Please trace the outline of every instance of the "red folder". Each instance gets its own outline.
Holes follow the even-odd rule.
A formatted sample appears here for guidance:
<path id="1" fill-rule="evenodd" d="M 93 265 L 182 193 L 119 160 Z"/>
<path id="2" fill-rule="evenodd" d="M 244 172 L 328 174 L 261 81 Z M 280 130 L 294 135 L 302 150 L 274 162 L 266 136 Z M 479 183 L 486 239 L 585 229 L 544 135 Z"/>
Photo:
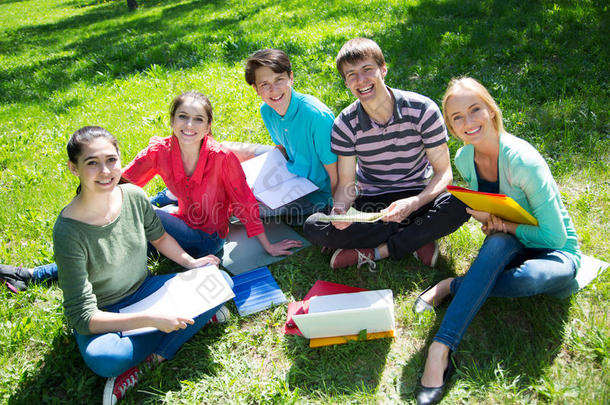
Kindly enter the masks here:
<path id="1" fill-rule="evenodd" d="M 287 320 L 282 329 L 283 334 L 294 334 L 302 336 L 302 334 L 291 317 L 296 314 L 304 314 L 308 313 L 310 299 L 315 296 L 321 296 L 337 294 L 359 292 L 368 290 L 361 288 L 348 286 L 321 280 L 317 280 L 302 301 L 293 302 L 288 304 L 287 315 Z"/>

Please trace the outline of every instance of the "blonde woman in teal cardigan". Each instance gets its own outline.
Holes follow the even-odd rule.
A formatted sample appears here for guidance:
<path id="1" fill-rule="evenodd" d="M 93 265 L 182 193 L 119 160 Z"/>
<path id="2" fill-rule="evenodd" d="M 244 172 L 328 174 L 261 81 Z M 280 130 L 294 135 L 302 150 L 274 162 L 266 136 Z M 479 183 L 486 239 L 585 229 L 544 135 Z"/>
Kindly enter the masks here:
<path id="1" fill-rule="evenodd" d="M 472 190 L 506 194 L 515 200 L 539 221 L 537 226 L 508 222 L 488 213 L 467 209 L 468 213 L 481 223 L 483 231 L 487 236 L 466 276 L 445 279 L 422 293 L 415 302 L 415 313 L 431 310 L 449 295 L 454 296 L 429 350 L 417 398 L 419 404 L 438 403 L 442 398 L 445 386 L 453 369 L 451 358 L 471 321 L 489 296 L 506 297 L 518 297 L 557 292 L 566 288 L 575 276 L 581 258 L 575 230 L 547 164 L 541 156 L 529 143 L 506 132 L 503 127 L 501 111 L 485 87 L 471 77 L 451 80 L 443 99 L 443 113 L 448 130 L 467 144 L 456 153 L 455 164 Z"/>

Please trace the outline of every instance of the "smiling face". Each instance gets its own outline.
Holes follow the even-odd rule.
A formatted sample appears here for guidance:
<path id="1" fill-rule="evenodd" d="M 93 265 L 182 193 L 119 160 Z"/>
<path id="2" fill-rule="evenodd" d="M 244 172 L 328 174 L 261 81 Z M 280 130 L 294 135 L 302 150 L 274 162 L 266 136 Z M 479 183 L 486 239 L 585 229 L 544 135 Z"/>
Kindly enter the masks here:
<path id="1" fill-rule="evenodd" d="M 473 91 L 469 89 L 462 89 L 447 99 L 445 106 L 448 120 L 447 124 L 452 133 L 466 143 L 476 144 L 482 141 L 498 138 L 498 130 L 494 125 L 493 119 L 496 115 L 479 96 Z"/>
<path id="2" fill-rule="evenodd" d="M 71 172 L 80 178 L 81 188 L 83 192 L 105 193 L 114 190 L 121 177 L 122 171 L 118 151 L 114 145 L 106 138 L 98 137 L 87 143 L 83 144 L 80 156 L 79 155 L 76 163 L 69 161 L 68 165 Z"/>
<path id="3" fill-rule="evenodd" d="M 176 109 L 171 122 L 171 126 L 173 133 L 178 139 L 181 148 L 188 147 L 200 147 L 201 143 L 205 136 L 209 134 L 211 125 L 211 121 L 207 114 L 203 103 L 191 97 L 187 97 Z"/>
<path id="4" fill-rule="evenodd" d="M 352 64 L 345 61 L 342 66 L 342 71 L 345 78 L 345 83 L 355 97 L 365 104 L 381 98 L 385 91 L 385 86 L 384 79 L 387 73 L 387 69 L 386 65 L 379 66 L 372 57 L 365 57 L 365 58 Z"/>
<path id="5" fill-rule="evenodd" d="M 257 93 L 263 101 L 276 111 L 279 115 L 284 116 L 290 104 L 293 81 L 293 76 L 292 72 L 289 74 L 285 72 L 279 73 L 274 72 L 271 68 L 265 66 L 258 68 L 255 72 L 255 82 L 253 86 Z"/>

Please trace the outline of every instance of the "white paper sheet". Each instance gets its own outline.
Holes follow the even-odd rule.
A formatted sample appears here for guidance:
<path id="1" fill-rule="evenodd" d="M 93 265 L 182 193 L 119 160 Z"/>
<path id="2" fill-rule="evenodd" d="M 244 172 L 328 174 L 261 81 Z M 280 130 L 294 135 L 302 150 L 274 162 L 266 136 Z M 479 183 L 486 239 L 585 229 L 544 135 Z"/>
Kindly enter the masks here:
<path id="1" fill-rule="evenodd" d="M 231 299 L 235 296 L 227 282 L 216 265 L 209 265 L 204 267 L 193 269 L 180 273 L 165 283 L 159 290 L 138 302 L 119 310 L 120 313 L 144 313 L 167 314 L 189 318 L 193 318 Z M 151 327 L 125 331 L 121 334 L 125 336 L 152 331 L 156 329 Z"/>
<path id="2" fill-rule="evenodd" d="M 242 168 L 246 175 L 246 179 L 254 194 L 257 199 L 273 209 L 277 208 L 295 200 L 318 189 L 316 185 L 304 177 L 298 176 L 288 171 L 287 166 L 287 162 L 279 149 L 275 148 L 270 151 L 255 157 L 242 163 Z"/>
<path id="3" fill-rule="evenodd" d="M 363 222 L 370 223 L 378 221 L 386 215 L 387 211 L 383 210 L 379 212 L 368 213 L 359 211 L 352 207 L 350 207 L 348 211 L 344 214 L 340 214 L 322 215 L 318 217 L 318 221 L 323 222 L 329 222 L 333 221 L 340 222 Z"/>

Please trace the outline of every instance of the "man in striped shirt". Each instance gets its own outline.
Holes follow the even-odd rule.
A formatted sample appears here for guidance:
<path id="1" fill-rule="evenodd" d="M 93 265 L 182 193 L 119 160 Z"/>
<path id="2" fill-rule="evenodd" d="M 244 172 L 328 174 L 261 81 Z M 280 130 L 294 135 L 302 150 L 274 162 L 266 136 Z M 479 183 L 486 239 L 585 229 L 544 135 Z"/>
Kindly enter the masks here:
<path id="1" fill-rule="evenodd" d="M 305 236 L 314 243 L 336 250 L 329 263 L 333 269 L 366 262 L 372 270 L 377 260 L 387 257 L 399 259 L 411 252 L 426 265 L 434 267 L 438 254 L 437 239 L 458 229 L 468 218 L 464 204 L 446 192 L 446 186 L 453 182 L 447 141 L 448 137 L 440 109 L 431 99 L 416 93 L 389 88 L 384 83 L 387 69 L 381 49 L 374 41 L 364 38 L 355 38 L 343 45 L 336 59 L 337 68 L 347 86 L 357 99 L 335 119 L 332 132 L 331 149 L 338 157 L 338 184 L 333 197 L 333 213 L 344 213 L 352 206 L 360 211 L 375 212 L 384 210 L 385 214 L 381 221 L 374 223 L 333 222 L 329 224 L 318 221 L 320 213 L 309 217 L 304 227 Z"/>

